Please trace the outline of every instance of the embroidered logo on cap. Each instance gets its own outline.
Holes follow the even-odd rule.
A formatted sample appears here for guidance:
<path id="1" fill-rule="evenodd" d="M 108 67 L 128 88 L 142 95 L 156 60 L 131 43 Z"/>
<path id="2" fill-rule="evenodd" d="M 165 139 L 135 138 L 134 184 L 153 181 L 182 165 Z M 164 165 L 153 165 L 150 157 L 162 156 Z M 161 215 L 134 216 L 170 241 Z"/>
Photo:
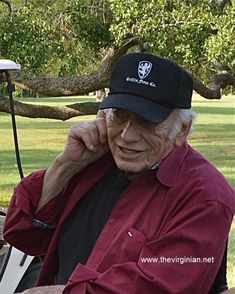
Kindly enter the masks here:
<path id="1" fill-rule="evenodd" d="M 135 83 L 144 85 L 152 87 L 156 87 L 155 83 L 152 81 L 148 81 L 144 80 L 150 73 L 152 69 L 152 63 L 148 61 L 140 61 L 138 65 L 138 71 L 137 69 L 139 79 L 135 78 L 136 77 L 131 77 L 127 76 L 126 78 L 126 82 L 133 82 Z"/>
<path id="2" fill-rule="evenodd" d="M 140 79 L 143 79 L 148 76 L 151 71 L 152 67 L 152 63 L 148 61 L 140 61 L 138 67 L 138 75 Z"/>

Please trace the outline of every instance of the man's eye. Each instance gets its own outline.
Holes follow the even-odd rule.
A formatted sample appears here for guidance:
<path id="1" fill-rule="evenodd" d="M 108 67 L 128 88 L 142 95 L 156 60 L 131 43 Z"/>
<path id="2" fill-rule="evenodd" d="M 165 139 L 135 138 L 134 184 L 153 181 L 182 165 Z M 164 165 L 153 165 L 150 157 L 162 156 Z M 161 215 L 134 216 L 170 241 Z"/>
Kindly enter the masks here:
<path id="1" fill-rule="evenodd" d="M 119 124 L 123 123 L 129 119 L 129 114 L 125 111 L 117 109 L 115 110 L 113 110 L 113 114 L 112 118 L 115 122 Z"/>
<path id="2" fill-rule="evenodd" d="M 114 112 L 113 113 L 115 118 L 121 118 L 119 119 L 123 118 L 126 118 L 127 116 L 125 112 L 118 110 L 114 110 Z"/>
<path id="3" fill-rule="evenodd" d="M 113 113 L 115 117 L 119 117 L 120 115 L 120 111 L 116 110 L 114 110 Z"/>

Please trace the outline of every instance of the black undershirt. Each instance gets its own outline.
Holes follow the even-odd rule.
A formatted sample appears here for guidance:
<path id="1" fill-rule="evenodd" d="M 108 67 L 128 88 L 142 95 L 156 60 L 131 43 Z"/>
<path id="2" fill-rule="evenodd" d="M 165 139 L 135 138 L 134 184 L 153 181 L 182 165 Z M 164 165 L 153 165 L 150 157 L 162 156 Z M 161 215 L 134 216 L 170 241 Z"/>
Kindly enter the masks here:
<path id="1" fill-rule="evenodd" d="M 103 177 L 79 202 L 75 207 L 73 211 L 66 221 L 58 245 L 58 254 L 59 264 L 58 273 L 56 279 L 56 284 L 66 284 L 70 275 L 71 275 L 78 263 L 85 264 L 92 250 L 94 245 L 109 217 L 119 197 L 129 184 L 130 180 L 114 165 Z"/>

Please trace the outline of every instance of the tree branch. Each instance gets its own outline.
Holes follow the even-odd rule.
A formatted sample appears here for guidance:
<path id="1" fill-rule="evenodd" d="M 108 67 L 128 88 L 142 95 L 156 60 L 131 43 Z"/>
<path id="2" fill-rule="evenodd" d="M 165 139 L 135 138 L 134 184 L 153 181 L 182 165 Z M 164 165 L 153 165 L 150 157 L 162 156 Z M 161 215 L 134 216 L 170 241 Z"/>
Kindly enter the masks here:
<path id="1" fill-rule="evenodd" d="M 13 13 L 12 12 L 12 5 L 10 0 L 0 0 L 0 2 L 1 2 L 7 5 L 8 7 L 9 14 Z"/>
<path id="2" fill-rule="evenodd" d="M 232 74 L 227 71 L 224 70 L 215 74 L 211 79 L 207 88 L 201 81 L 194 77 L 193 76 L 194 82 L 194 83 L 193 87 L 196 92 L 202 96 L 207 99 L 221 99 L 221 90 L 228 86 L 232 86 L 235 87 L 235 78 Z"/>
<path id="3" fill-rule="evenodd" d="M 231 1 L 232 0 L 215 0 L 215 1 L 217 5 L 221 12 L 222 10 L 223 12 L 224 7 L 228 4 L 232 4 Z"/>
<path id="4" fill-rule="evenodd" d="M 35 77 L 26 79 L 24 71 L 15 72 L 12 77 L 15 84 L 26 90 L 36 92 L 46 96 L 56 97 L 61 96 L 74 96 L 96 91 L 100 89 L 108 87 L 108 83 L 113 68 L 118 58 L 126 53 L 128 49 L 141 43 L 141 40 L 135 37 L 130 37 L 122 47 L 110 47 L 107 51 L 106 55 L 101 62 L 100 66 L 96 71 L 86 75 L 77 77 Z M 193 76 L 194 82 L 194 89 L 198 94 L 207 99 L 221 99 L 221 90 L 227 86 L 231 85 L 234 86 L 234 80 L 235 78 L 232 74 L 225 70 L 221 71 L 213 76 L 208 86 L 204 85 L 200 80 Z M 63 115 L 62 118 L 57 119 L 63 119 Z M 1 81 L 1 74 L 0 79 Z"/>
<path id="5" fill-rule="evenodd" d="M 27 80 L 23 78 L 23 72 L 16 73 L 12 76 L 15 83 L 17 85 L 21 88 L 34 91 L 46 96 L 52 96 L 56 97 L 61 96 L 65 96 L 80 95 L 95 91 L 108 86 L 108 82 L 114 65 L 119 57 L 126 53 L 128 49 L 140 43 L 140 40 L 135 37 L 127 40 L 125 44 L 121 47 L 110 47 L 108 50 L 106 55 L 103 59 L 100 66 L 97 71 L 83 76 L 77 77 L 36 77 Z"/>
<path id="6" fill-rule="evenodd" d="M 194 77 L 193 82 L 193 88 L 198 94 L 207 99 L 221 99 L 221 93 L 220 89 L 211 89 L 209 88 L 201 82 L 201 81 Z"/>
<path id="7" fill-rule="evenodd" d="M 232 86 L 235 87 L 235 77 L 229 72 L 225 70 L 224 70 L 215 74 L 211 79 L 209 84 L 211 88 L 216 89 L 224 88 L 228 86 Z"/>
<path id="8" fill-rule="evenodd" d="M 211 5 L 212 5 L 217 8 L 217 10 L 221 13 L 222 13 L 225 7 L 225 6 L 230 5 L 232 5 L 232 1 L 230 0 L 207 0 L 208 4 Z"/>
<path id="9" fill-rule="evenodd" d="M 15 114 L 20 116 L 32 118 L 42 118 L 55 119 L 64 121 L 69 119 L 73 117 L 85 115 L 93 115 L 97 113 L 99 104 L 98 102 L 93 102 L 79 103 L 68 105 L 61 107 L 55 107 L 43 105 L 38 105 L 28 104 L 16 101 L 14 101 L 14 106 Z M 11 113 L 10 108 L 9 99 L 5 97 L 0 97 L 0 112 Z"/>

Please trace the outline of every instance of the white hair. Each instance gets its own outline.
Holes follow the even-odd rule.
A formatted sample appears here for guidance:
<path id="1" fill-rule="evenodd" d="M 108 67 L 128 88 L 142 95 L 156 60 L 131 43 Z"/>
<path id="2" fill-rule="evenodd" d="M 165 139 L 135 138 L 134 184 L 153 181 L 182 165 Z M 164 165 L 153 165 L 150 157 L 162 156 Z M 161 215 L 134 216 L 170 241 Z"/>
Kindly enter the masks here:
<path id="1" fill-rule="evenodd" d="M 177 119 L 175 124 L 172 128 L 171 132 L 168 137 L 168 139 L 174 139 L 180 132 L 183 124 L 186 125 L 191 124 L 190 127 L 189 134 L 187 135 L 191 134 L 194 128 L 194 121 L 196 117 L 196 113 L 191 109 L 175 109 L 174 111 L 178 112 L 177 113 Z"/>

